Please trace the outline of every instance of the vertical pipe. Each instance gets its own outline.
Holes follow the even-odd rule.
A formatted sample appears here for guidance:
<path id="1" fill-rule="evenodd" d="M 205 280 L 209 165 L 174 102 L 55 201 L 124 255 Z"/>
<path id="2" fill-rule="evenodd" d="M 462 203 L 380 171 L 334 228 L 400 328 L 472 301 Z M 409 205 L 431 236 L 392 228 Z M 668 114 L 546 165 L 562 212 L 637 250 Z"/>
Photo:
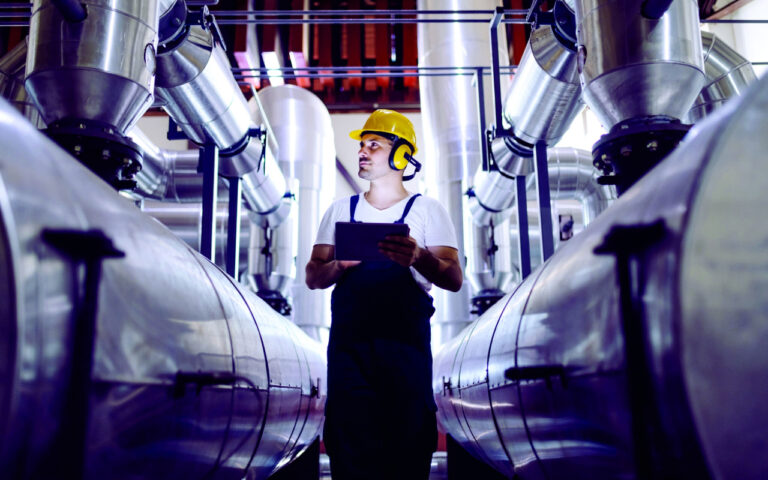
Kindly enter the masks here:
<path id="1" fill-rule="evenodd" d="M 495 127 L 498 132 L 503 130 L 502 110 L 501 87 L 498 56 L 499 54 L 497 28 L 503 16 L 503 7 L 497 7 L 491 21 L 490 28 L 491 63 L 492 71 L 491 71 L 493 83 L 493 101 L 495 117 Z"/>
<path id="2" fill-rule="evenodd" d="M 542 250 L 541 248 L 542 263 L 546 261 L 554 252 L 554 245 L 551 203 L 548 170 L 546 143 L 542 141 L 536 143 L 534 151 L 534 159 L 538 205 L 539 224 L 541 235 Z"/>
<path id="3" fill-rule="evenodd" d="M 515 176 L 516 188 L 517 216 L 518 234 L 518 250 L 521 281 L 525 279 L 530 274 L 531 270 L 530 242 L 529 238 L 526 190 L 527 190 L 526 179 L 525 175 Z"/>
<path id="4" fill-rule="evenodd" d="M 489 156 L 487 142 L 485 141 L 486 137 L 486 122 L 484 90 L 483 73 L 483 69 L 482 67 L 476 69 L 474 76 L 477 96 L 478 112 L 478 137 L 481 143 L 480 147 L 481 151 L 482 167 L 482 171 L 488 171 L 490 166 L 489 163 Z"/>
<path id="5" fill-rule="evenodd" d="M 226 264 L 226 270 L 229 275 L 238 281 L 239 267 L 240 241 L 240 218 L 242 189 L 241 182 L 239 177 L 229 177 L 229 197 L 228 208 L 229 212 L 227 224 Z"/>
<path id="6" fill-rule="evenodd" d="M 218 174 L 218 167 L 219 153 L 218 148 L 213 142 L 209 142 L 200 149 L 200 161 L 203 172 L 203 196 L 201 234 L 201 244 L 200 253 L 215 264 L 215 226 L 216 221 L 215 217 L 215 213 L 217 202 Z"/>

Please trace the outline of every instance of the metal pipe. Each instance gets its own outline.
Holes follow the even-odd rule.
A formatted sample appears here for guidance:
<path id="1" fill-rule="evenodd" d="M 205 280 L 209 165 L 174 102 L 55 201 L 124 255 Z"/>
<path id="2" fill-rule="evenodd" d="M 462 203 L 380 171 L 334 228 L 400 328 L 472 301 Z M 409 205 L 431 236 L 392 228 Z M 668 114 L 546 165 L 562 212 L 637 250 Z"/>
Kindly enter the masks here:
<path id="1" fill-rule="evenodd" d="M 325 363 L 322 347 L 178 239 L 170 231 L 140 211 L 32 127 L 7 102 L 0 100 L 0 215 L 0 347 L 2 379 L 0 386 L 0 470 L 12 478 L 57 477 L 58 462 L 47 462 L 60 445 L 53 444 L 62 421 L 70 412 L 63 409 L 72 361 L 73 320 L 79 308 L 81 273 L 76 264 L 47 245 L 40 234 L 44 230 L 102 231 L 126 257 L 107 261 L 102 266 L 89 404 L 88 442 L 85 446 L 85 478 L 158 478 L 173 475 L 264 479 L 307 447 L 320 433 L 325 392 Z"/>
<path id="2" fill-rule="evenodd" d="M 482 126 L 478 125 L 478 108 L 471 77 L 456 76 L 448 77 L 421 76 L 420 81 L 424 150 L 426 175 L 432 175 L 437 187 L 437 197 L 447 209 L 457 231 L 460 259 L 466 258 L 463 206 L 463 195 L 481 161 L 481 143 L 477 133 Z M 451 23 L 420 23 L 418 29 L 419 67 L 448 66 L 458 68 L 491 64 L 488 25 L 490 17 L 486 15 L 466 15 L 455 13 L 442 13 L 440 18 L 431 18 Z M 469 320 L 469 281 L 458 293 L 435 291 L 436 313 L 433 322 L 433 343 L 436 347 L 462 330 Z M 447 0 L 421 0 L 416 4 L 419 10 L 451 11 L 457 3 Z M 492 82 L 484 82 L 485 112 L 493 111 Z M 473 3 L 473 7 L 493 13 L 500 2 L 494 0 Z M 508 66 L 508 55 L 500 53 L 499 64 Z M 500 44 L 507 44 L 504 29 L 500 33 Z M 505 89 L 508 81 L 506 76 L 500 80 Z M 476 19 L 482 23 L 468 23 Z M 483 240 L 476 239 L 475 244 Z"/>
<path id="3" fill-rule="evenodd" d="M 44 128 L 41 116 L 35 105 L 30 99 L 24 87 L 24 80 L 26 68 L 26 59 L 28 47 L 28 37 L 25 37 L 23 41 L 19 42 L 15 47 L 0 59 L 0 97 L 5 98 L 32 123 L 39 128 Z"/>
<path id="4" fill-rule="evenodd" d="M 51 3 L 56 7 L 67 22 L 74 23 L 80 22 L 86 19 L 87 13 L 82 3 L 77 0 L 51 0 Z"/>
<path id="5" fill-rule="evenodd" d="M 768 226 L 762 221 L 768 194 L 768 176 L 746 174 L 764 162 L 768 148 L 768 78 L 764 78 L 714 120 L 695 127 L 681 146 L 635 184 L 631 192 L 618 201 L 518 287 L 436 354 L 433 386 L 442 428 L 474 455 L 510 477 L 540 478 L 544 471 L 549 478 L 637 478 L 643 470 L 651 478 L 705 477 L 759 479 L 768 472 L 768 463 L 762 455 L 762 443 L 768 423 L 768 409 L 761 383 L 754 380 L 768 371 L 766 299 L 753 293 L 768 290 Z M 728 319 L 740 319 L 736 330 Z M 619 281 L 619 272 L 630 274 Z"/>
<path id="6" fill-rule="evenodd" d="M 579 55 L 580 59 L 579 70 L 585 101 L 607 130 L 625 120 L 641 117 L 662 116 L 680 119 L 686 114 L 704 83 L 704 79 L 697 3 L 692 0 L 675 0 L 661 18 L 654 20 L 638 15 L 644 0 L 631 0 L 627 1 L 577 0 L 575 6 Z M 670 89 L 668 85 L 685 85 L 684 89 Z"/>
<path id="7" fill-rule="evenodd" d="M 188 27 L 186 35 L 177 46 L 161 46 L 159 51 L 156 94 L 170 115 L 192 141 L 201 145 L 208 141 L 215 143 L 220 149 L 220 175 L 242 177 L 243 195 L 248 205 L 262 223 L 277 226 L 287 217 L 292 203 L 285 199 L 286 189 L 285 179 L 275 162 L 274 151 L 264 152 L 259 137 L 252 136 L 252 130 L 256 124 L 252 118 L 247 104 L 229 69 L 229 62 L 223 49 L 215 40 L 211 30 L 195 25 Z"/>
<path id="8" fill-rule="evenodd" d="M 300 266 L 292 269 L 291 295 L 293 299 L 293 321 L 309 335 L 320 341 L 327 341 L 330 326 L 329 291 L 309 290 L 305 281 L 304 265 L 308 263 L 321 217 L 323 206 L 330 204 L 331 198 L 323 197 L 322 190 L 332 192 L 332 183 L 335 178 L 335 149 L 330 115 L 326 107 L 316 95 L 294 85 L 282 85 L 263 88 L 257 94 L 262 108 L 257 107 L 255 98 L 248 102 L 253 111 L 261 110 L 270 123 L 274 138 L 279 146 L 277 161 L 286 178 L 297 180 L 298 211 L 293 232 L 287 233 L 275 232 L 277 247 L 296 252 L 287 258 L 290 265 Z"/>
<path id="9" fill-rule="evenodd" d="M 702 119 L 721 106 L 732 97 L 742 94 L 756 79 L 752 64 L 745 58 L 712 33 L 701 31 L 702 47 L 704 51 L 704 69 L 706 77 L 706 83 L 687 115 L 687 121 L 694 123 Z"/>
<path id="10" fill-rule="evenodd" d="M 29 45 L 25 86 L 47 125 L 63 119 L 76 119 L 96 121 L 112 126 L 122 134 L 152 105 L 153 97 L 156 41 L 158 16 L 156 0 L 84 0 L 89 15 L 74 29 L 50 0 L 36 0 L 33 5 L 30 23 Z"/>

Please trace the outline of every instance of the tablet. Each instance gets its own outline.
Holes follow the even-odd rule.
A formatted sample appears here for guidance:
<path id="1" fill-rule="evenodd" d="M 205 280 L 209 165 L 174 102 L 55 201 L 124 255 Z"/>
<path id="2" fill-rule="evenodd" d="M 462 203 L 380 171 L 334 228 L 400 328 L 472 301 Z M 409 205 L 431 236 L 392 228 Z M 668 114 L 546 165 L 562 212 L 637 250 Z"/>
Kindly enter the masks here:
<path id="1" fill-rule="evenodd" d="M 409 228 L 407 224 L 401 223 L 364 223 L 336 222 L 335 227 L 335 259 L 342 260 L 385 261 L 391 260 L 378 250 L 378 243 L 388 235 L 397 235 L 408 236 Z"/>

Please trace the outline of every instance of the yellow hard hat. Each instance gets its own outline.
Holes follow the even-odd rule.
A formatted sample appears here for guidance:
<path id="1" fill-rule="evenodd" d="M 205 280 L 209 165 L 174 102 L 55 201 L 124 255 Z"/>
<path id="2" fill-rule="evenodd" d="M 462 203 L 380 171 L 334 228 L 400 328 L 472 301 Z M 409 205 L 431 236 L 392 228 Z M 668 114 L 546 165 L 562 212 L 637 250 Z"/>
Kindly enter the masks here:
<path id="1" fill-rule="evenodd" d="M 365 123 L 362 129 L 350 131 L 350 137 L 359 141 L 364 133 L 382 133 L 386 136 L 395 136 L 409 143 L 413 148 L 412 154 L 415 154 L 417 150 L 416 139 L 414 128 L 410 120 L 400 113 L 392 110 L 384 109 L 378 109 L 371 114 Z"/>

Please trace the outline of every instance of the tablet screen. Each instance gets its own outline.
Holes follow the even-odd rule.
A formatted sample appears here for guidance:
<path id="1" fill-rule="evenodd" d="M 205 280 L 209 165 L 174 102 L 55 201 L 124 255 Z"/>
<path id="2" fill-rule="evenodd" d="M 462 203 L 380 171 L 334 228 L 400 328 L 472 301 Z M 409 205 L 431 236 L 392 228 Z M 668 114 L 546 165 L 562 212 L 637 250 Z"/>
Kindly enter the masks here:
<path id="1" fill-rule="evenodd" d="M 337 222 L 335 233 L 335 259 L 342 260 L 385 261 L 390 259 L 378 251 L 378 243 L 388 235 L 398 235 L 407 236 L 409 232 L 408 224 L 384 223 L 363 223 Z"/>

